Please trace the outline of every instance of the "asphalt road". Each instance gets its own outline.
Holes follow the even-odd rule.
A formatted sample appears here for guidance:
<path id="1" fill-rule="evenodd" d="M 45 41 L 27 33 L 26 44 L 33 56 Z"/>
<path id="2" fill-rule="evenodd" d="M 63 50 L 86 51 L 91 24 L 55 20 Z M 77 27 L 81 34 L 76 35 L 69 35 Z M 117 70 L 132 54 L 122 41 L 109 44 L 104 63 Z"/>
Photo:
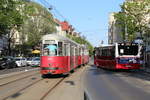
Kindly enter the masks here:
<path id="1" fill-rule="evenodd" d="M 142 71 L 113 71 L 109 70 L 99 69 L 94 66 L 90 65 L 88 65 L 83 67 L 79 68 L 73 73 L 60 82 L 54 89 L 53 87 L 64 77 L 49 77 L 45 79 L 42 79 L 38 69 L 32 71 L 18 72 L 13 72 L 14 74 L 0 75 L 0 100 L 84 100 L 84 91 L 90 100 L 150 100 L 150 74 L 147 74 Z M 43 95 L 44 99 L 41 99 Z"/>
<path id="2" fill-rule="evenodd" d="M 92 66 L 85 70 L 83 79 L 84 89 L 85 93 L 90 100 L 150 100 L 150 75 L 148 74 L 144 74 L 144 72 L 140 71 L 116 71 L 100 69 L 95 67 L 96 66 Z"/>

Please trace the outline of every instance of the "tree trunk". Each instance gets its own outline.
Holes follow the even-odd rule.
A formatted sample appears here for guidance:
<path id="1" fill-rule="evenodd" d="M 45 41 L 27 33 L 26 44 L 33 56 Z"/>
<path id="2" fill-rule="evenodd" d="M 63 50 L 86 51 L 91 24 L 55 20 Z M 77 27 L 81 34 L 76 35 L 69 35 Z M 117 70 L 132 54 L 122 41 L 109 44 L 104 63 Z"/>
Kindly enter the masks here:
<path id="1" fill-rule="evenodd" d="M 11 39 L 9 37 L 8 42 L 8 55 L 11 56 Z"/>

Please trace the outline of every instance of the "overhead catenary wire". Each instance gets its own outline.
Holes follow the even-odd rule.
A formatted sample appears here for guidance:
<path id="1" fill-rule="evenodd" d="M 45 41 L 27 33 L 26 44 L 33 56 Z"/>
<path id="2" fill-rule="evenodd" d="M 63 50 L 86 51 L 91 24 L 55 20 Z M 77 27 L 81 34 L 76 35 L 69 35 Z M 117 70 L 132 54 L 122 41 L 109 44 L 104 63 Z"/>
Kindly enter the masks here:
<path id="1" fill-rule="evenodd" d="M 57 14 L 59 16 L 64 20 L 68 22 L 70 22 L 68 23 L 72 25 L 70 21 L 64 16 L 61 14 L 59 10 L 57 10 L 57 9 L 54 5 L 50 4 L 51 3 L 46 0 L 38 0 L 43 2 L 40 2 L 50 10 L 53 10 L 54 11 L 53 14 L 57 19 Z M 78 32 L 81 32 L 76 28 L 74 29 Z"/>
<path id="2" fill-rule="evenodd" d="M 46 0 L 32 0 L 30 1 L 38 2 L 46 8 L 48 9 L 48 11 L 52 12 L 52 14 L 54 17 L 59 19 L 60 18 L 64 20 L 65 21 L 66 21 L 71 25 L 72 25 L 75 30 L 75 31 L 79 33 L 82 38 L 84 35 L 81 35 L 82 31 L 80 31 L 75 27 L 74 27 L 68 19 L 59 12 L 61 11 L 57 10 L 57 9 L 54 5 L 50 4 L 51 3 Z"/>
<path id="3" fill-rule="evenodd" d="M 55 6 L 51 4 L 46 0 L 44 0 L 48 5 L 49 3 L 49 7 L 53 7 L 51 8 L 61 17 L 65 20 L 66 20 L 66 17 L 65 17 L 57 10 Z"/>

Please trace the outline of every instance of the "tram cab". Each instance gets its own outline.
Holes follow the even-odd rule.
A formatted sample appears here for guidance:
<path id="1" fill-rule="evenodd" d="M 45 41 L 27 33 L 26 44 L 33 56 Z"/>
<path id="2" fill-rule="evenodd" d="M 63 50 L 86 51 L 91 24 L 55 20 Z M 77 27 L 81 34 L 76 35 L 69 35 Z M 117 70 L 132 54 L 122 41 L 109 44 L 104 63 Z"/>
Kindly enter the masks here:
<path id="1" fill-rule="evenodd" d="M 56 34 L 47 34 L 49 35 L 44 35 L 42 38 L 42 43 L 41 47 L 42 51 L 41 56 L 41 65 L 40 63 L 41 70 L 41 74 L 45 75 L 46 74 L 65 74 L 72 70 L 76 67 L 78 66 L 78 61 L 77 57 L 78 53 L 78 46 L 80 45 L 75 42 L 65 37 L 60 36 Z"/>

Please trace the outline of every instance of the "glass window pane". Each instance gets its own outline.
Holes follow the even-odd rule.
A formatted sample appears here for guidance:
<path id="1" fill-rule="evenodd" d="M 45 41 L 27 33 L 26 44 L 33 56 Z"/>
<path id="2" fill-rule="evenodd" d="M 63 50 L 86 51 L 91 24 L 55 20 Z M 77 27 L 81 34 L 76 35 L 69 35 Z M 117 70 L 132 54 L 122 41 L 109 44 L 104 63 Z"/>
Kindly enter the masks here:
<path id="1" fill-rule="evenodd" d="M 57 54 L 57 45 L 55 44 L 44 44 L 43 48 L 44 46 L 43 51 L 43 55 L 46 56 L 56 56 Z"/>
<path id="2" fill-rule="evenodd" d="M 61 56 L 63 55 L 63 51 L 62 42 L 58 42 L 58 55 Z"/>

